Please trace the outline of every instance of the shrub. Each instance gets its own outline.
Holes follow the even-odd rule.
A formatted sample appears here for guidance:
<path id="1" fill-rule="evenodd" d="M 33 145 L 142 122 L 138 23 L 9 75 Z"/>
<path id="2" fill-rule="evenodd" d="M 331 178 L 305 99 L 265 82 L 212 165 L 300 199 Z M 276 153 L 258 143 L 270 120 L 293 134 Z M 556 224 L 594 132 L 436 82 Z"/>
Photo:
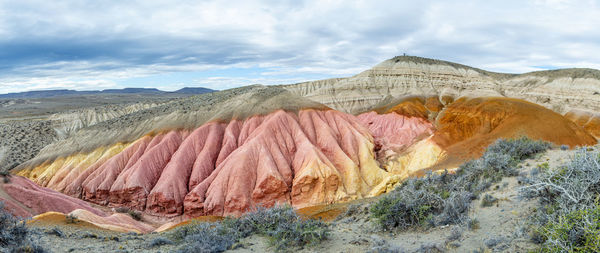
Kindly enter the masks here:
<path id="1" fill-rule="evenodd" d="M 159 246 L 168 245 L 174 244 L 175 243 L 171 240 L 164 237 L 155 237 L 148 245 L 148 247 L 151 248 Z"/>
<path id="2" fill-rule="evenodd" d="M 501 139 L 489 146 L 483 156 L 479 159 L 469 161 L 460 166 L 455 174 L 450 174 L 446 171 L 440 174 L 429 174 L 422 178 L 409 178 L 400 186 L 370 206 L 371 218 L 385 230 L 397 228 L 402 229 L 413 227 L 424 227 L 464 223 L 466 220 L 471 201 L 477 197 L 494 183 L 499 181 L 506 176 L 515 176 L 519 173 L 515 166 L 522 160 L 544 151 L 551 146 L 547 143 L 523 138 L 512 140 Z"/>
<path id="3" fill-rule="evenodd" d="M 468 229 L 472 230 L 476 230 L 480 228 L 480 223 L 478 219 L 474 218 L 475 219 L 469 219 L 467 223 L 467 225 Z"/>
<path id="4" fill-rule="evenodd" d="M 498 199 L 489 194 L 485 194 L 481 201 L 481 206 L 484 207 L 489 207 L 493 205 L 498 202 Z"/>
<path id="5" fill-rule="evenodd" d="M 462 228 L 458 226 L 454 226 L 451 230 L 451 232 L 449 236 L 448 236 L 446 241 L 448 242 L 455 241 L 461 238 L 463 234 L 463 230 Z"/>
<path id="6" fill-rule="evenodd" d="M 58 237 L 65 237 L 65 236 L 64 232 L 57 227 L 55 227 L 51 229 L 45 232 L 47 233 L 45 234 L 54 235 Z"/>
<path id="7" fill-rule="evenodd" d="M 37 240 L 38 234 L 34 231 L 27 228 L 24 222 L 14 217 L 4 209 L 4 203 L 0 201 L 0 252 L 24 252 L 41 253 L 46 252 L 42 247 L 38 245 Z"/>
<path id="8" fill-rule="evenodd" d="M 130 210 L 127 212 L 134 220 L 139 221 L 143 220 L 142 219 L 142 213 L 134 210 Z"/>
<path id="9" fill-rule="evenodd" d="M 73 214 L 69 214 L 66 216 L 65 217 L 66 220 L 65 220 L 67 224 L 74 224 L 79 222 L 78 217 L 77 217 Z"/>
<path id="10" fill-rule="evenodd" d="M 4 178 L 3 179 L 3 183 L 10 183 L 10 179 L 11 175 L 9 171 L 7 170 L 0 170 L 0 177 Z"/>
<path id="11" fill-rule="evenodd" d="M 541 241 L 545 242 L 544 247 L 540 250 L 543 252 L 560 252 L 564 251 L 573 252 L 600 252 L 600 206 L 597 205 L 593 208 L 578 210 L 562 215 L 556 220 L 551 220 L 544 225 L 538 228 L 538 232 L 541 237 Z"/>
<path id="12" fill-rule="evenodd" d="M 305 220 L 307 221 L 288 223 L 282 223 L 275 229 L 267 233 L 271 238 L 271 243 L 275 246 L 276 250 L 282 250 L 288 247 L 295 247 L 293 246 L 301 247 L 305 245 L 315 245 L 327 239 L 329 232 L 321 221 L 313 220 Z"/>
<path id="13" fill-rule="evenodd" d="M 142 219 L 142 213 L 138 211 L 133 210 L 127 207 L 117 207 L 117 208 L 113 210 L 118 213 L 125 213 L 129 214 L 132 218 L 138 221 L 141 221 Z"/>
<path id="14" fill-rule="evenodd" d="M 539 172 L 527 181 L 528 185 L 521 189 L 522 196 L 529 198 L 538 198 L 540 207 L 532 219 L 531 237 L 534 242 L 543 243 L 541 252 L 598 252 L 600 248 L 600 208 L 599 204 L 600 188 L 600 154 L 584 148 L 578 150 L 568 163 L 560 167 L 552 169 L 548 168 L 541 168 Z"/>
<path id="15" fill-rule="evenodd" d="M 259 208 L 254 212 L 249 213 L 239 218 L 235 218 L 229 217 L 220 222 L 210 223 L 198 223 L 178 228 L 171 232 L 171 237 L 182 245 L 178 252 L 221 252 L 230 249 L 241 239 L 255 234 L 266 236 L 270 239 L 271 245 L 278 251 L 288 249 L 298 246 L 313 245 L 327 239 L 329 232 L 327 225 L 321 221 L 315 220 L 304 220 L 299 217 L 291 207 L 276 207 L 268 209 L 264 208 Z"/>
<path id="16" fill-rule="evenodd" d="M 231 246 L 239 240 L 238 234 L 219 223 L 204 223 L 200 224 L 197 224 L 192 233 L 191 233 L 184 238 L 183 246 L 179 248 L 178 252 L 222 252 L 231 248 Z"/>

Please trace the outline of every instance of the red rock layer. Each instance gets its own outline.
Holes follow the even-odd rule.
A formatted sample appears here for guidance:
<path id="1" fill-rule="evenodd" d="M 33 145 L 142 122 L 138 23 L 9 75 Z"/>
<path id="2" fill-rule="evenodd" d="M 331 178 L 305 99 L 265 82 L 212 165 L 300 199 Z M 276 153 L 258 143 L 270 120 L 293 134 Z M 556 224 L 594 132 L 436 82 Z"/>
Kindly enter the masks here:
<path id="1" fill-rule="evenodd" d="M 378 114 L 374 112 L 359 114 L 357 117 L 369 130 L 375 140 L 376 148 L 383 150 L 401 150 L 411 145 L 417 141 L 434 133 L 434 126 L 428 121 L 419 117 L 411 117 L 400 115 L 395 112 L 384 114 Z"/>
<path id="2" fill-rule="evenodd" d="M 106 205 L 108 202 L 109 193 L 112 186 L 122 172 L 131 168 L 134 164 L 142 155 L 148 146 L 152 138 L 148 136 L 145 136 L 132 145 L 127 148 L 104 163 L 85 178 L 81 185 L 83 189 L 83 194 L 82 198 L 94 203 Z"/>
<path id="3" fill-rule="evenodd" d="M 149 212 L 159 214 L 181 214 L 183 210 L 183 200 L 185 196 L 189 191 L 188 186 L 194 186 L 205 179 L 214 169 L 215 164 L 221 150 L 226 124 L 216 123 L 209 123 L 197 129 L 183 142 L 178 150 L 174 154 L 171 161 L 166 166 L 157 183 L 150 193 L 146 204 Z M 239 129 L 238 124 L 233 123 L 230 129 Z"/>

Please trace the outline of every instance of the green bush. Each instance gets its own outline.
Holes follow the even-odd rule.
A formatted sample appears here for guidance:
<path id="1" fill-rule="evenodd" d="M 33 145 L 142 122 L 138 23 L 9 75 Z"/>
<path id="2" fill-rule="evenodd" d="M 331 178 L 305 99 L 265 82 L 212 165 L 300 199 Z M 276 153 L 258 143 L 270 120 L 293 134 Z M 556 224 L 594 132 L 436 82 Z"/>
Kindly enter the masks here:
<path id="1" fill-rule="evenodd" d="M 541 252 L 600 252 L 600 205 L 592 208 L 574 211 L 565 215 L 561 215 L 559 219 L 550 221 L 544 225 L 537 228 L 536 233 L 540 236 L 539 240 L 546 243 L 540 251 Z"/>
<path id="2" fill-rule="evenodd" d="M 422 178 L 409 178 L 400 186 L 370 206 L 370 212 L 372 219 L 385 230 L 396 229 L 405 229 L 411 227 L 425 227 L 462 223 L 466 221 L 470 203 L 494 183 L 507 176 L 516 176 L 518 172 L 516 166 L 522 160 L 544 151 L 550 147 L 549 143 L 522 138 L 512 140 L 500 139 L 488 147 L 485 153 L 481 158 L 467 162 L 460 166 L 455 174 L 444 172 L 440 174 L 429 174 Z"/>
<path id="3" fill-rule="evenodd" d="M 600 208 L 598 204 L 600 200 L 600 153 L 592 152 L 587 149 L 579 149 L 567 164 L 557 168 L 551 168 L 542 165 L 537 173 L 527 180 L 527 185 L 520 190 L 523 197 L 530 198 L 537 198 L 540 202 L 540 206 L 531 220 L 532 224 L 530 234 L 533 241 L 542 244 L 541 252 L 600 252 Z"/>

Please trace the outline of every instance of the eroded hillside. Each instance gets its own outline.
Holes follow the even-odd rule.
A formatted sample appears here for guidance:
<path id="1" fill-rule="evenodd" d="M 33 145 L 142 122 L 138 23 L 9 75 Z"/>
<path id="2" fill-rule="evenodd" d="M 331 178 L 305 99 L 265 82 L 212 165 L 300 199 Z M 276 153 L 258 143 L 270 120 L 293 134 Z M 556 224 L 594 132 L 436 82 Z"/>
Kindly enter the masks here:
<path id="1" fill-rule="evenodd" d="M 596 114 L 588 112 L 599 109 L 600 103 L 593 94 L 600 84 L 595 70 L 569 70 L 531 73 L 519 75 L 494 73 L 446 62 L 412 57 L 395 57 L 353 77 L 281 86 L 250 86 L 185 98 L 148 106 L 123 107 L 124 113 L 99 114 L 95 111 L 56 116 L 57 122 L 65 122 L 58 132 L 68 134 L 40 150 L 39 155 L 13 169 L 15 182 L 4 184 L 3 198 L 23 216 L 36 215 L 51 211 L 66 213 L 76 212 L 90 222 L 122 230 L 150 231 L 162 225 L 200 216 L 239 216 L 258 207 L 288 204 L 296 209 L 340 203 L 381 195 L 393 189 L 407 178 L 438 170 L 452 171 L 465 161 L 480 157 L 487 146 L 499 138 L 517 138 L 523 136 L 572 147 L 596 144 Z M 116 227 L 115 209 L 138 211 L 145 222 L 127 221 L 129 228 Z M 55 203 L 68 203 L 55 210 L 41 208 L 42 202 L 27 202 L 28 196 L 53 196 Z M 27 196 L 10 189 L 27 189 Z"/>

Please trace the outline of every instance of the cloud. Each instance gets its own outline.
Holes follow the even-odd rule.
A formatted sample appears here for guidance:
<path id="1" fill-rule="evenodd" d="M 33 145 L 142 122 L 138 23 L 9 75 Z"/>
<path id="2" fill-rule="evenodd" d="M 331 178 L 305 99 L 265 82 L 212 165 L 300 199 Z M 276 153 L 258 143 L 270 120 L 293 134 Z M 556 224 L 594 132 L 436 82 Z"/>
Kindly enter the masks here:
<path id="1" fill-rule="evenodd" d="M 453 61 L 494 71 L 521 72 L 558 67 L 597 67 L 600 60 L 600 29 L 600 6 L 593 0 L 569 1 L 564 0 L 504 1 L 365 1 L 277 1 L 271 0 L 147 1 L 18 1 L 0 0 L 0 93 L 12 91 L 64 87 L 83 89 L 107 87 L 145 86 L 141 83 L 130 81 L 140 77 L 161 78 L 162 84 L 147 84 L 163 88 L 209 84 L 213 88 L 225 88 L 256 82 L 269 84 L 300 81 L 317 77 L 335 77 L 355 74 L 384 60 L 403 53 Z M 169 73 L 197 73 L 199 79 L 193 79 L 163 78 Z M 247 68 L 262 70 L 259 75 L 239 77 L 232 71 Z M 229 76 L 205 74 L 219 69 L 230 69 Z"/>

